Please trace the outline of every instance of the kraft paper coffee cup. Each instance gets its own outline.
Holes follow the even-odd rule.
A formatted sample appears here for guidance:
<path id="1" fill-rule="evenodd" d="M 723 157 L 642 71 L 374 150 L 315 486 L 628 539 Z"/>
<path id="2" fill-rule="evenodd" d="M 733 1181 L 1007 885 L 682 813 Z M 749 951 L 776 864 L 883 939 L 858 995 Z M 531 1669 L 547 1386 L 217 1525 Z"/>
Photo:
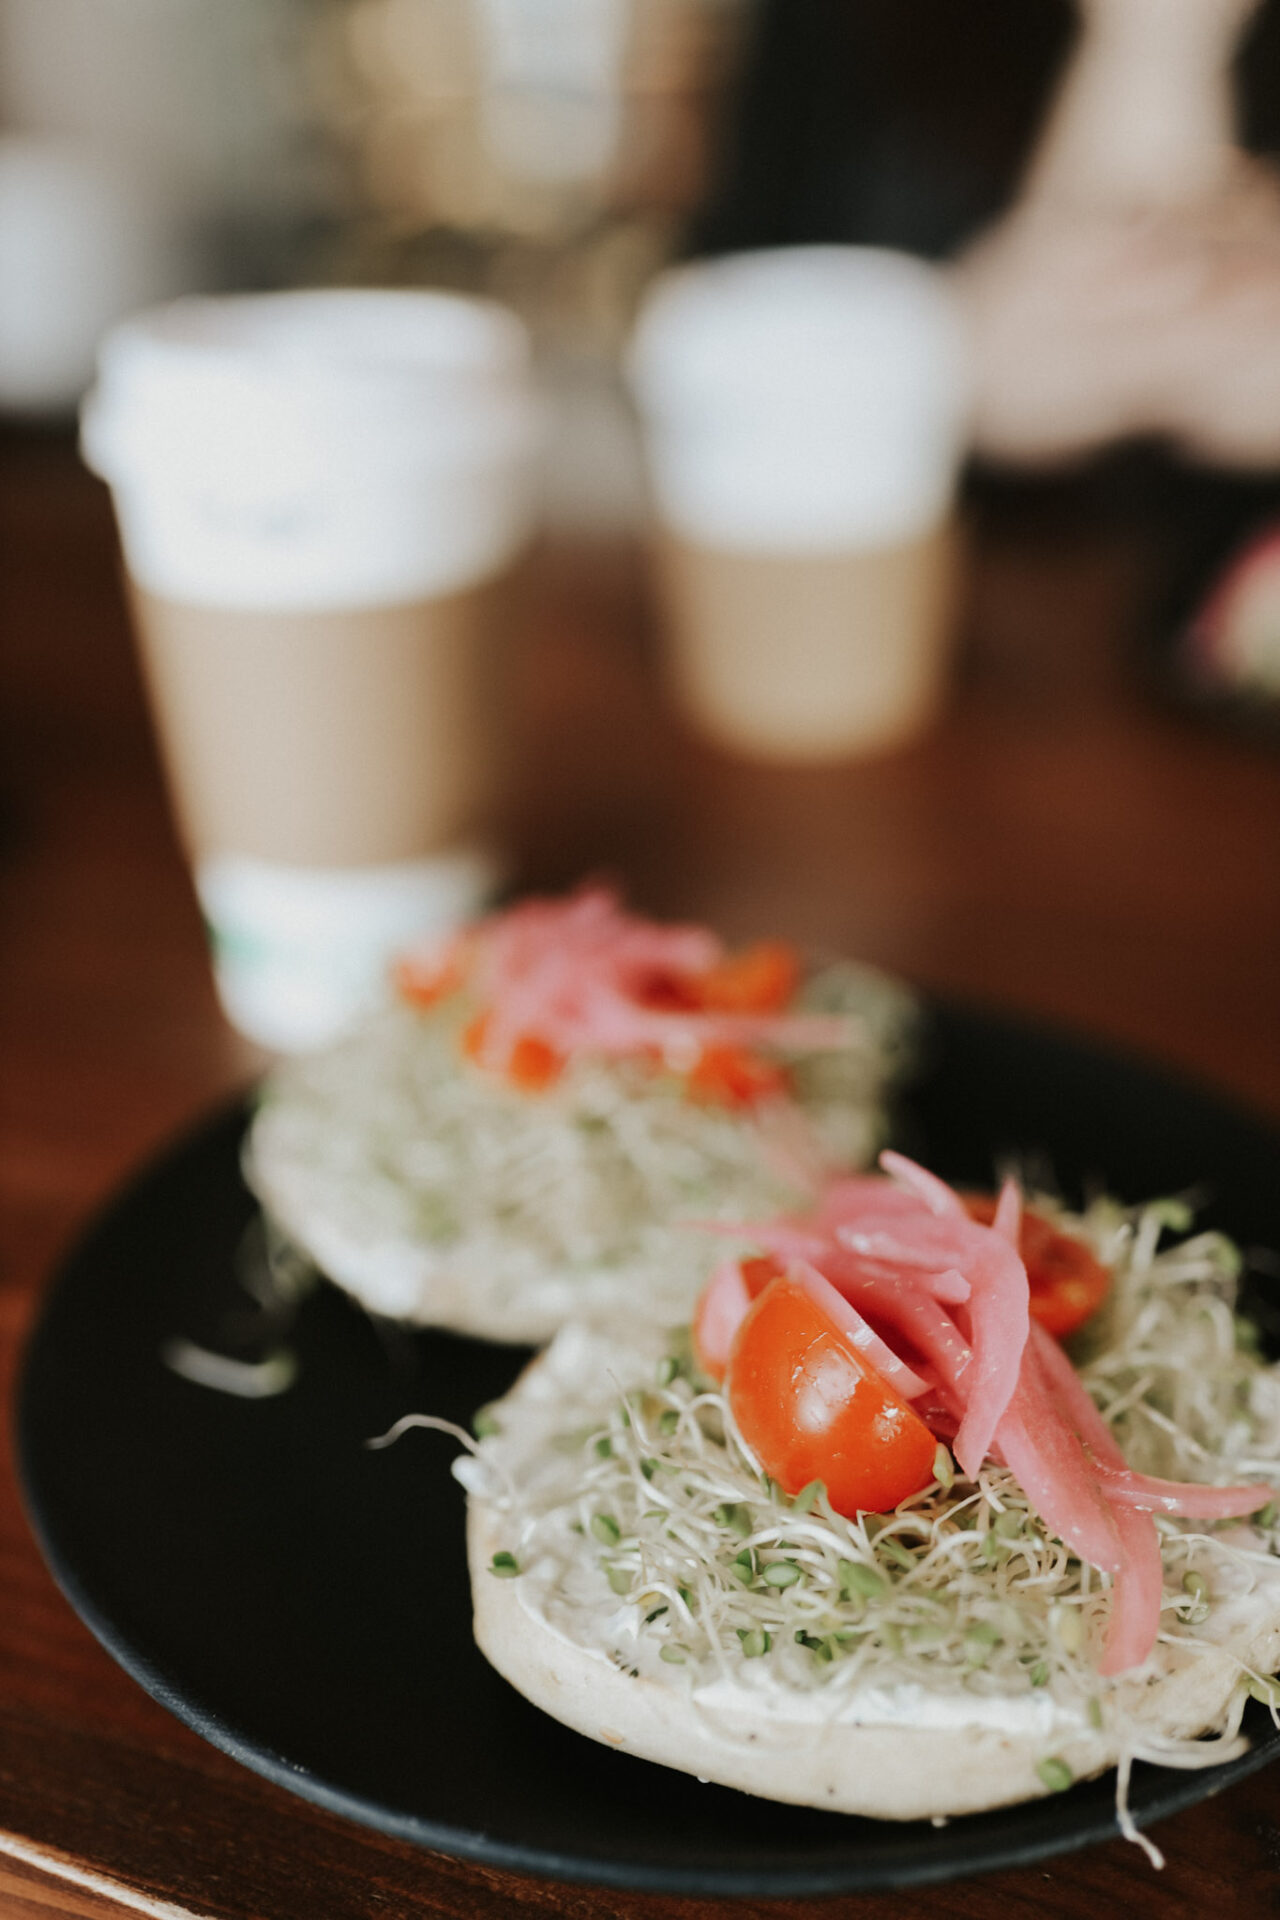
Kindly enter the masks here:
<path id="1" fill-rule="evenodd" d="M 668 616 L 668 668 L 677 699 L 697 727 L 731 750 L 771 760 L 825 760 L 883 749 L 912 739 L 932 720 L 944 690 L 955 562 L 951 504 L 966 431 L 968 373 L 960 322 L 941 276 L 921 261 L 882 250 L 822 246 L 730 256 L 676 270 L 655 283 L 631 342 L 630 375 L 643 423 L 656 524 L 656 549 Z"/>
<path id="2" fill-rule="evenodd" d="M 112 486 L 142 659 L 175 808 L 210 931 L 217 984 L 230 1019 L 268 1047 L 303 1047 L 330 1039 L 383 993 L 389 955 L 411 938 L 455 924 L 483 904 L 497 872 L 486 837 L 500 766 L 504 589 L 531 529 L 539 413 L 531 388 L 526 337 L 514 316 L 492 303 L 428 292 L 313 292 L 182 301 L 131 320 L 107 337 L 81 428 L 86 459 Z"/>

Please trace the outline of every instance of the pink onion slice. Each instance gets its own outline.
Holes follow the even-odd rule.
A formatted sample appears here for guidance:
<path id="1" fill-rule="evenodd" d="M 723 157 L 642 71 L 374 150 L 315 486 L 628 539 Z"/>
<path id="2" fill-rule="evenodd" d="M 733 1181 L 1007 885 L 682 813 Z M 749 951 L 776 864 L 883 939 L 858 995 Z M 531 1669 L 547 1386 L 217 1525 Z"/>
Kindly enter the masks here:
<path id="1" fill-rule="evenodd" d="M 954 1217 L 967 1218 L 963 1204 L 954 1190 L 938 1177 L 907 1157 L 891 1150 L 885 1150 L 879 1157 L 879 1164 L 887 1174 L 916 1195 L 933 1214 L 941 1218 Z"/>
<path id="2" fill-rule="evenodd" d="M 1226 1487 L 1172 1481 L 1144 1475 L 1096 1462 L 1095 1467 L 1104 1493 L 1113 1506 L 1190 1518 L 1211 1519 L 1245 1517 L 1280 1497 L 1275 1487 L 1254 1484 Z"/>
<path id="3" fill-rule="evenodd" d="M 842 1223 L 858 1221 L 864 1214 L 886 1219 L 917 1218 L 922 1210 L 919 1196 L 880 1174 L 842 1175 L 830 1180 L 819 1197 L 813 1216 L 813 1225 L 831 1235 Z"/>
<path id="4" fill-rule="evenodd" d="M 706 1284 L 699 1299 L 693 1322 L 694 1347 L 700 1364 L 715 1377 L 721 1377 L 727 1365 L 733 1339 L 751 1304 L 751 1297 L 743 1277 L 740 1260 L 726 1260 L 717 1267 Z"/>
<path id="5" fill-rule="evenodd" d="M 1091 1564 L 1106 1572 L 1117 1573 L 1125 1556 L 1116 1523 L 1079 1440 L 1056 1407 L 1049 1382 L 1033 1348 L 1027 1353 L 1013 1400 L 998 1426 L 996 1438 L 1001 1454 L 1047 1528 Z"/>
<path id="6" fill-rule="evenodd" d="M 936 1176 L 899 1154 L 880 1157 L 899 1185 L 865 1179 L 834 1183 L 819 1211 L 821 1223 L 838 1242 L 845 1256 L 840 1262 L 818 1262 L 847 1294 L 856 1278 L 855 1263 L 898 1269 L 906 1287 L 920 1273 L 915 1284 L 959 1307 L 958 1328 L 973 1356 L 964 1384 L 964 1402 L 955 1453 L 964 1471 L 974 1477 L 990 1448 L 998 1424 L 1015 1390 L 1029 1328 L 1029 1290 L 1024 1263 L 1005 1237 L 971 1219 L 958 1195 Z M 926 1275 L 943 1276 L 931 1285 Z"/>
<path id="7" fill-rule="evenodd" d="M 1099 1465 L 1127 1471 L 1127 1464 L 1118 1443 L 1064 1350 L 1055 1338 L 1037 1322 L 1032 1325 L 1031 1340 L 1037 1357 L 1067 1419 Z"/>
<path id="8" fill-rule="evenodd" d="M 1112 1604 L 1097 1670 L 1108 1678 L 1142 1665 L 1156 1646 L 1163 1596 L 1163 1564 L 1158 1532 L 1151 1515 L 1113 1505 L 1111 1509 L 1122 1549 L 1122 1561 L 1112 1585 Z"/>
<path id="9" fill-rule="evenodd" d="M 1030 1324 L 1028 1283 L 1025 1267 L 1014 1249 L 991 1229 L 976 1227 L 979 1241 L 964 1267 L 972 1289 L 970 1300 L 961 1311 L 962 1328 L 967 1318 L 969 1336 L 974 1355 L 974 1368 L 968 1383 L 968 1404 L 956 1444 L 956 1457 L 969 1475 L 974 1478 L 1017 1387 Z"/>
<path id="10" fill-rule="evenodd" d="M 1087 1450 L 1095 1482 L 1111 1514 L 1123 1551 L 1112 1589 L 1112 1604 L 1098 1671 L 1108 1678 L 1142 1664 L 1151 1655 L 1157 1640 L 1163 1592 L 1163 1567 L 1158 1533 L 1150 1513 L 1110 1498 L 1105 1475 L 1108 1469 L 1125 1475 L 1128 1470 L 1119 1444 L 1057 1340 L 1036 1322 L 1032 1327 L 1032 1350 L 1058 1409 Z"/>
<path id="11" fill-rule="evenodd" d="M 838 1257 L 838 1250 L 823 1263 L 827 1279 L 851 1302 L 898 1329 L 934 1365 L 963 1412 L 963 1381 L 973 1361 L 970 1348 L 942 1304 L 921 1284 L 922 1275 L 903 1273 L 881 1263 Z"/>
<path id="12" fill-rule="evenodd" d="M 991 1230 L 1007 1241 L 1016 1252 L 1019 1247 L 1022 1217 L 1022 1193 L 1017 1181 L 1006 1179 L 1002 1186 Z"/>
<path id="13" fill-rule="evenodd" d="M 657 983 L 687 981 L 692 988 L 724 956 L 724 945 L 706 929 L 688 926 L 665 927 L 626 912 L 610 889 L 588 886 L 566 900 L 529 900 L 481 924 L 472 937 L 475 987 L 489 1014 L 482 1047 L 484 1058 L 501 1064 L 521 1037 L 534 1035 L 566 1058 L 584 1052 L 614 1057 L 654 1051 L 683 1071 L 706 1044 L 763 1044 L 781 1048 L 820 1049 L 848 1044 L 855 1030 L 850 1018 L 838 1015 L 724 1012 L 662 1005 L 653 992 Z"/>
<path id="14" fill-rule="evenodd" d="M 788 1277 L 798 1282 L 823 1314 L 845 1333 L 850 1343 L 877 1373 L 906 1399 L 918 1398 L 928 1390 L 928 1383 L 896 1355 L 838 1289 L 831 1284 L 816 1268 L 803 1262 L 795 1262 L 790 1267 Z"/>
<path id="15" fill-rule="evenodd" d="M 910 1269 L 919 1276 L 918 1283 L 935 1298 L 953 1304 L 963 1303 L 971 1297 L 971 1284 L 955 1266 L 937 1266 L 938 1253 L 931 1249 L 926 1253 L 914 1247 L 899 1235 L 874 1227 L 868 1230 L 849 1224 L 837 1227 L 835 1233 L 837 1243 L 855 1255 L 878 1264 Z"/>

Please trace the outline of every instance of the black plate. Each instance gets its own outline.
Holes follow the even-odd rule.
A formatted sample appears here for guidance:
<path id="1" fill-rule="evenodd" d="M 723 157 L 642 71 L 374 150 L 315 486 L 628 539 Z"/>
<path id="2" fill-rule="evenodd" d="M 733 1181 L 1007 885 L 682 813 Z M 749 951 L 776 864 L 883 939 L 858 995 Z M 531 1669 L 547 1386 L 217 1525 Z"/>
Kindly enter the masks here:
<path id="1" fill-rule="evenodd" d="M 243 1107 L 205 1124 L 150 1169 L 97 1222 L 63 1268 L 28 1351 L 19 1412 L 20 1455 L 28 1506 L 46 1556 L 70 1601 L 111 1652 L 150 1693 L 216 1745 L 301 1797 L 427 1847 L 549 1876 L 642 1888 L 710 1894 L 801 1895 L 919 1882 L 1035 1859 L 1115 1833 L 1111 1777 L 1035 1803 L 935 1826 L 882 1823 L 764 1802 L 598 1747 L 539 1714 L 494 1674 L 471 1644 L 461 1494 L 449 1473 L 451 1441 L 419 1431 L 385 1452 L 361 1444 L 411 1408 L 463 1421 L 510 1382 L 523 1354 L 436 1334 L 388 1340 L 332 1288 L 308 1300 L 293 1335 L 303 1365 L 297 1386 L 276 1399 L 249 1403 L 190 1384 L 161 1364 L 161 1348 L 173 1334 L 202 1335 L 243 1308 L 234 1261 L 254 1209 L 237 1172 Z M 1067 1192 L 1098 1177 L 1130 1199 L 1196 1185 L 1209 1196 L 1209 1216 L 1249 1244 L 1280 1245 L 1277 1139 L 1210 1094 L 1069 1038 L 970 1011 L 938 1009 L 927 1070 L 903 1120 L 903 1142 L 956 1181 L 982 1182 L 1008 1148 L 1047 1154 Z M 1280 1737 L 1260 1707 L 1246 1720 L 1255 1745 L 1244 1758 L 1207 1773 L 1136 1769 L 1131 1804 L 1141 1825 L 1164 1817 L 1241 1778 L 1280 1751 Z"/>

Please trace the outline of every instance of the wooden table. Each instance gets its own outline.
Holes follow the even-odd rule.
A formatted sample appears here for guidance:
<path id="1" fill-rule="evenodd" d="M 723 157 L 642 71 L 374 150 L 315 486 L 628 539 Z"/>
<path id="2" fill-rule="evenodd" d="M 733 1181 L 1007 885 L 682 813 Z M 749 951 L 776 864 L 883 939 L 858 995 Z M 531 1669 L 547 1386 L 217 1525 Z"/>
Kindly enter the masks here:
<path id="1" fill-rule="evenodd" d="M 683 737 L 660 704 L 641 557 L 629 549 L 547 553 L 534 570 L 520 660 L 521 724 L 510 841 L 519 882 L 553 887 L 591 870 L 613 870 L 645 910 L 703 917 L 732 937 L 770 931 L 866 956 L 920 983 L 1076 1024 L 1216 1082 L 1275 1118 L 1280 1104 L 1280 756 L 1156 709 L 1130 684 L 1123 655 L 1148 579 L 1143 552 L 1066 488 L 980 505 L 957 696 L 943 729 L 918 750 L 842 771 L 766 771 L 734 765 Z M 2 1048 L 5 1245 L 0 1318 L 5 1393 L 46 1274 L 80 1221 L 141 1157 L 261 1064 L 217 1014 L 189 881 L 170 829 L 129 647 L 105 493 L 77 466 L 69 438 L 11 433 L 0 442 L 5 558 L 0 882 L 4 890 Z M 712 1902 L 554 1886 L 421 1853 L 326 1816 L 244 1771 L 170 1718 L 114 1666 L 56 1592 L 22 1519 L 7 1440 L 0 1479 L 0 1913 L 97 1916 L 133 1911 L 287 1920 L 545 1913 L 647 1920 L 720 1914 L 1067 1915 L 1118 1908 L 1177 1917 L 1273 1912 L 1280 1861 L 1280 1780 L 1267 1771 L 1159 1831 L 1169 1864 L 1160 1877 L 1125 1843 L 946 1888 L 830 1902 Z"/>

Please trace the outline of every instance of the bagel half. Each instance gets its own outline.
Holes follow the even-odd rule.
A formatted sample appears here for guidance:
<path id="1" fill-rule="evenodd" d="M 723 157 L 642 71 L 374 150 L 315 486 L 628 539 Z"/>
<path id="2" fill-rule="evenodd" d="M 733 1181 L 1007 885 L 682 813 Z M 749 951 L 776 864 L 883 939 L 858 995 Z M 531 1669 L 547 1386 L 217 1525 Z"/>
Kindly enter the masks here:
<path id="1" fill-rule="evenodd" d="M 330 1049 L 283 1063 L 267 1076 L 245 1149 L 245 1177 L 275 1225 L 318 1269 L 377 1315 L 495 1340 L 532 1343 L 548 1339 L 565 1320 L 643 1311 L 662 1323 L 687 1318 L 720 1246 L 707 1234 L 670 1232 L 680 1221 L 759 1218 L 803 1199 L 805 1155 L 850 1168 L 867 1164 L 883 1140 L 885 1092 L 907 1048 L 914 1010 L 904 989 L 868 969 L 839 964 L 812 977 L 795 1010 L 849 1015 L 849 1044 L 789 1059 L 796 1098 L 747 1109 L 697 1104 L 676 1077 L 636 1060 L 574 1060 L 554 1087 L 531 1095 L 463 1061 L 459 1036 L 474 1011 L 461 995 L 433 1010 L 394 1007 Z"/>
<path id="2" fill-rule="evenodd" d="M 1109 1604 L 1105 1581 L 1039 1532 L 1008 1470 L 987 1463 L 977 1481 L 932 1488 L 887 1515 L 845 1520 L 818 1500 L 792 1502 L 763 1480 L 727 1426 L 723 1399 L 669 1353 L 660 1333 L 636 1324 L 617 1337 L 571 1325 L 488 1413 L 479 1454 L 454 1468 L 469 1491 L 468 1544 L 477 1642 L 489 1660 L 530 1701 L 581 1733 L 614 1748 L 766 1798 L 886 1819 L 936 1818 L 983 1810 L 1047 1794 L 1134 1757 L 1196 1766 L 1234 1757 L 1247 1691 L 1280 1666 L 1280 1536 L 1274 1526 L 1161 1521 L 1166 1588 L 1160 1645 L 1142 1669 L 1103 1681 L 1092 1663 Z M 1242 1356 L 1240 1366 L 1267 1383 L 1271 1420 L 1280 1388 L 1275 1371 Z M 789 1585 L 770 1587 L 766 1569 L 790 1563 Z M 1020 1529 L 996 1533 L 999 1514 L 1020 1516 Z"/>

